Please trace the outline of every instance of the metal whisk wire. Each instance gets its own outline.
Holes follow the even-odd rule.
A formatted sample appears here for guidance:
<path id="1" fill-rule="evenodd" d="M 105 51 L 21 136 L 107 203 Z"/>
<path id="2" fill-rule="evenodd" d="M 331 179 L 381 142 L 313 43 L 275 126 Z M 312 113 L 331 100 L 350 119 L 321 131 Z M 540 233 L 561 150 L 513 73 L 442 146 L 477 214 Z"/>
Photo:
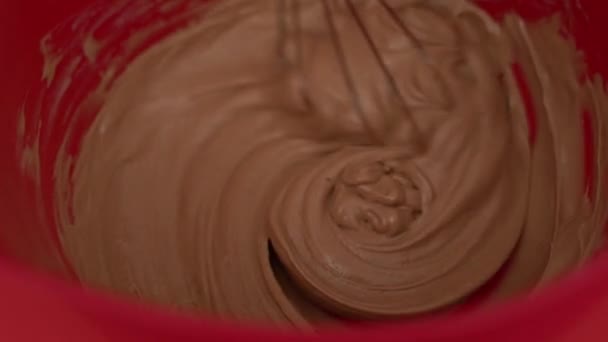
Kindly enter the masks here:
<path id="1" fill-rule="evenodd" d="M 277 13 L 278 37 L 277 54 L 283 62 L 290 66 L 300 66 L 302 59 L 302 29 L 300 13 L 300 4 L 299 0 L 278 0 Z M 289 41 L 291 37 L 296 43 L 292 45 L 295 49 L 294 54 L 295 60 L 292 60 L 289 55 Z"/>
<path id="2" fill-rule="evenodd" d="M 278 37 L 277 54 L 281 62 L 289 69 L 297 74 L 302 72 L 303 68 L 303 49 L 304 43 L 301 13 L 300 0 L 278 0 L 278 17 L 277 21 L 278 27 Z M 304 102 L 306 106 L 310 106 L 310 97 L 305 86 L 302 81 L 302 75 L 298 75 L 294 78 L 295 82 L 296 91 Z"/>
<path id="3" fill-rule="evenodd" d="M 413 128 L 413 133 L 416 141 L 420 137 L 419 130 L 415 123 L 411 112 L 395 78 L 376 43 L 363 19 L 352 0 L 344 0 L 349 10 L 367 43 L 383 73 L 390 87 L 399 108 L 409 121 Z M 399 16 L 397 12 L 384 0 L 379 0 L 380 5 L 389 15 L 409 41 L 413 43 L 414 47 L 421 56 L 423 60 L 428 61 L 427 55 L 423 45 L 420 41 L 411 31 Z"/>
<path id="4" fill-rule="evenodd" d="M 277 20 L 278 34 L 277 54 L 282 62 L 287 62 L 287 55 L 286 51 L 287 39 L 287 21 L 288 19 L 286 14 L 287 2 L 290 0 L 277 0 Z"/>
<path id="5" fill-rule="evenodd" d="M 396 10 L 391 7 L 385 0 L 378 0 L 380 4 L 386 11 L 395 23 L 403 33 L 414 45 L 417 50 L 422 56 L 424 60 L 428 60 L 425 48 L 424 47 L 420 40 L 416 37 L 399 16 Z"/>
<path id="6" fill-rule="evenodd" d="M 358 11 L 351 0 L 345 0 L 348 8 L 355 20 L 360 30 L 375 58 L 389 84 L 391 90 L 395 96 L 401 109 L 408 113 L 409 113 L 409 109 L 399 89 L 397 82 L 382 55 L 379 49 L 371 35 Z"/>
<path id="7" fill-rule="evenodd" d="M 329 29 L 333 44 L 346 85 L 351 95 L 355 109 L 366 129 L 368 134 L 376 140 L 381 141 L 370 122 L 368 116 L 366 115 L 362 104 L 360 95 L 354 82 L 353 74 L 350 69 L 344 48 L 337 29 L 335 21 L 330 9 L 327 1 L 321 0 L 323 6 L 324 16 Z"/>
<path id="8" fill-rule="evenodd" d="M 302 62 L 302 27 L 299 0 L 278 0 L 279 49 L 279 55 L 285 63 L 298 69 Z M 368 134 L 378 142 L 383 142 L 370 122 L 363 105 L 359 91 L 355 83 L 354 74 L 349 65 L 345 48 L 341 39 L 330 3 L 336 4 L 336 1 L 320 0 L 323 9 L 323 13 L 346 86 L 351 96 L 353 105 Z M 419 132 L 415 125 L 406 101 L 401 92 L 397 82 L 361 15 L 352 0 L 343 0 L 345 5 L 360 31 L 390 87 L 400 109 L 414 126 L 414 135 Z M 397 13 L 385 0 L 378 0 L 378 2 L 387 13 L 401 31 L 413 45 L 424 60 L 428 60 L 424 46 L 410 30 Z M 295 37 L 295 61 L 290 61 L 288 49 L 288 41 L 290 36 Z"/>
<path id="9" fill-rule="evenodd" d="M 295 46 L 295 61 L 296 65 L 300 66 L 303 58 L 302 53 L 303 42 L 302 41 L 302 26 L 300 12 L 300 0 L 292 0 L 290 10 L 291 17 L 294 25 L 294 30 L 293 30 L 296 43 Z"/>

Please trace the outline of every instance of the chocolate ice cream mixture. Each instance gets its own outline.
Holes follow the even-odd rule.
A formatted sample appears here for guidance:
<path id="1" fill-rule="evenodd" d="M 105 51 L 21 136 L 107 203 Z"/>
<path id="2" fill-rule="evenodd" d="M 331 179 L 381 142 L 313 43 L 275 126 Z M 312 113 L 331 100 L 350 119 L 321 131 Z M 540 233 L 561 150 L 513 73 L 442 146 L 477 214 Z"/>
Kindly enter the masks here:
<path id="1" fill-rule="evenodd" d="M 167 37 L 139 56 L 105 94 L 100 112 L 84 138 L 71 180 L 57 180 L 57 215 L 66 254 L 82 283 L 178 309 L 214 315 L 222 318 L 310 328 L 320 323 L 403 318 L 454 309 L 485 288 L 484 305 L 531 293 L 589 260 L 603 243 L 608 200 L 602 172 L 606 167 L 606 118 L 608 107 L 602 80 L 582 77 L 586 68 L 573 42 L 560 32 L 559 17 L 528 24 L 513 14 L 498 22 L 468 1 L 360 0 L 343 1 L 283 0 L 225 0 L 212 2 L 198 21 Z M 58 172 L 66 165 L 59 159 Z"/>

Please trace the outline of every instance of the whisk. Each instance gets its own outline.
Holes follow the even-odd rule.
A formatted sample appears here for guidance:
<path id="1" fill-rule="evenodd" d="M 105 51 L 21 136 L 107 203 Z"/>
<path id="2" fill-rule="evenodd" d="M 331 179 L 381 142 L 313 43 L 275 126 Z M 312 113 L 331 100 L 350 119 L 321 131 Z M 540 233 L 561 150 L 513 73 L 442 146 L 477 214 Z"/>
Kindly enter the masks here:
<path id="1" fill-rule="evenodd" d="M 300 0 L 279 0 L 277 18 L 279 31 L 278 57 L 292 67 L 299 69 L 302 64 L 303 54 L 301 6 Z M 355 83 L 353 76 L 353 70 L 349 67 L 348 58 L 337 26 L 332 7 L 341 2 L 333 1 L 319 0 L 322 6 L 322 11 L 345 84 L 352 100 L 353 106 L 368 134 L 379 142 L 383 142 L 382 138 L 378 136 L 370 122 L 361 100 L 361 94 Z M 413 126 L 414 140 L 420 142 L 420 135 L 405 99 L 399 88 L 397 81 L 390 69 L 358 9 L 355 0 L 342 0 L 341 3 L 351 16 L 363 37 L 374 58 L 385 78 L 395 99 L 399 110 Z M 380 7 L 387 12 L 399 29 L 412 44 L 423 60 L 428 61 L 427 54 L 422 43 L 410 30 L 394 8 L 389 5 L 386 0 L 377 0 Z M 292 52 L 288 43 L 290 37 L 294 43 Z M 299 89 L 304 93 L 304 89 Z"/>

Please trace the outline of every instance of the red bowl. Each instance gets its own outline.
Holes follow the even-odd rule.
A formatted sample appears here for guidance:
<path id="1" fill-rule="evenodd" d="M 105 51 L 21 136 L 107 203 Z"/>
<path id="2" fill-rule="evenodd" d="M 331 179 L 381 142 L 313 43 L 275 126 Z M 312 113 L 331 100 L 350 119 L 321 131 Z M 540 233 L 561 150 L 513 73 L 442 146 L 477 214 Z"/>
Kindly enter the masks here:
<path id="1" fill-rule="evenodd" d="M 64 137 L 69 134 L 76 143 L 82 135 L 99 105 L 94 96 L 88 96 L 112 62 L 124 66 L 141 51 L 164 35 L 187 23 L 189 16 L 184 14 L 205 0 L 141 0 L 119 1 L 69 0 L 24 0 L 0 2 L 0 65 L 2 72 L 0 83 L 0 114 L 4 124 L 0 126 L 0 293 L 3 304 L 0 309 L 0 336 L 7 341 L 155 341 L 176 340 L 185 341 L 262 339 L 268 341 L 514 341 L 605 341 L 608 334 L 608 267 L 608 253 L 602 254 L 587 266 L 534 297 L 519 298 L 500 306 L 468 312 L 459 312 L 407 322 L 328 329 L 316 335 L 274 330 L 166 312 L 159 308 L 145 306 L 82 288 L 71 279 L 72 275 L 61 254 L 53 223 L 53 163 Z M 604 44 L 608 21 L 603 18 L 608 11 L 608 3 L 601 0 L 477 0 L 481 5 L 498 18 L 507 11 L 516 11 L 530 21 L 562 11 L 566 28 L 575 37 L 577 44 L 586 54 L 590 74 L 599 73 L 608 79 L 608 44 Z M 21 169 L 30 161 L 22 153 L 24 147 L 33 148 L 31 152 L 40 155 L 34 178 L 25 176 Z M 40 50 L 62 51 L 62 60 L 44 60 Z M 41 79 L 44 70 L 54 73 L 52 85 Z M 96 54 L 96 64 L 87 63 L 87 54 Z M 75 143 L 67 149 L 76 154 L 78 147 Z M 92 44 L 84 44 L 86 37 L 93 37 Z M 25 135 L 16 134 L 26 126 Z"/>

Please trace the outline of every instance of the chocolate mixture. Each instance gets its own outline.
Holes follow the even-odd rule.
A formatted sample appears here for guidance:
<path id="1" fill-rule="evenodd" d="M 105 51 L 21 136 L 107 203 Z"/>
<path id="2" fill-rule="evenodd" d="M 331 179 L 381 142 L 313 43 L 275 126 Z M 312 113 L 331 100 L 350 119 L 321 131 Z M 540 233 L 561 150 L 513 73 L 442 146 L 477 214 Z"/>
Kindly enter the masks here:
<path id="1" fill-rule="evenodd" d="M 303 328 L 340 319 L 378 319 L 404 317 L 449 308 L 466 300 L 502 270 L 500 281 L 490 289 L 486 302 L 498 301 L 534 289 L 581 264 L 600 247 L 608 200 L 598 178 L 591 190 L 585 176 L 605 167 L 605 154 L 599 143 L 604 133 L 599 115 L 606 102 L 600 80 L 580 82 L 582 66 L 573 45 L 558 34 L 559 21 L 551 20 L 529 26 L 513 15 L 500 24 L 466 1 L 359 0 L 345 1 L 272 1 L 226 0 L 212 4 L 201 21 L 157 44 L 134 61 L 106 95 L 104 105 L 83 142 L 71 185 L 58 181 L 58 193 L 72 192 L 71 202 L 59 205 L 62 242 L 82 282 L 178 308 L 199 310 L 225 318 L 291 324 Z M 583 113 L 592 113 L 596 149 L 589 170 L 585 170 Z"/>

